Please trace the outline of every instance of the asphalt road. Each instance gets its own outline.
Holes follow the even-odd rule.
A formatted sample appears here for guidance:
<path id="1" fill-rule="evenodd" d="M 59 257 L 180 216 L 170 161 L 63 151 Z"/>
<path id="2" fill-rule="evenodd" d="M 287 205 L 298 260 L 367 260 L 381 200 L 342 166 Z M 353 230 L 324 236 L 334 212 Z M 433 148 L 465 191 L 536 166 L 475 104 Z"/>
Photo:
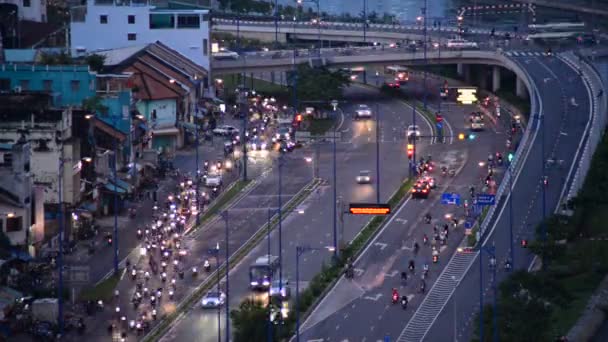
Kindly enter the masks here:
<path id="1" fill-rule="evenodd" d="M 343 106 L 345 120 L 340 128 L 343 138 L 337 145 L 338 196 L 344 198 L 346 202 L 374 202 L 376 197 L 375 190 L 375 123 L 370 121 L 352 121 L 351 116 L 355 104 L 366 103 L 374 109 L 377 102 L 381 113 L 380 145 L 381 163 L 381 197 L 384 201 L 393 193 L 408 173 L 405 149 L 404 133 L 411 120 L 411 110 L 398 101 L 383 99 L 379 99 L 375 90 L 359 87 L 355 87 L 348 90 L 348 97 L 351 101 Z M 284 220 L 282 227 L 283 245 L 283 278 L 289 281 L 293 293 L 295 293 L 295 261 L 296 245 L 305 245 L 322 249 L 333 244 L 332 221 L 333 210 L 332 173 L 332 142 L 319 144 L 319 176 L 330 183 L 321 187 L 299 207 L 305 211 L 304 215 L 294 213 Z M 192 308 L 171 330 L 162 340 L 217 341 L 217 310 L 203 310 L 198 306 Z M 245 297 L 255 295 L 248 287 L 248 266 L 259 256 L 267 253 L 268 241 L 263 241 L 230 273 L 230 307 L 235 309 Z M 304 288 L 308 282 L 320 269 L 322 262 L 329 262 L 330 252 L 315 251 L 304 255 L 300 260 L 300 288 Z M 353 217 L 344 215 L 344 241 L 350 241 L 367 221 L 369 217 Z M 360 170 L 372 170 L 372 185 L 355 185 L 355 179 Z M 278 255 L 278 232 L 275 228 L 271 235 L 271 254 Z M 423 135 L 430 135 L 430 128 L 418 116 Z M 420 151 L 424 151 L 432 138 L 425 138 L 421 141 Z M 314 147 L 302 151 L 307 155 L 313 155 Z M 361 102 L 363 98 L 368 98 L 367 102 Z M 260 298 L 265 298 L 265 294 L 259 294 Z M 224 320 L 223 314 L 220 322 Z"/>
<path id="2" fill-rule="evenodd" d="M 589 104 L 585 87 L 575 71 L 556 58 L 538 57 L 513 58 L 529 72 L 534 81 L 538 86 L 543 108 L 544 119 L 524 167 L 513 185 L 514 189 L 511 197 L 512 207 L 514 266 L 519 269 L 528 269 L 533 257 L 529 252 L 518 245 L 522 238 L 532 240 L 534 236 L 534 229 L 543 216 L 543 202 L 546 215 L 550 215 L 556 208 L 562 188 L 566 183 L 568 173 L 572 164 L 577 164 L 575 157 L 578 146 L 589 117 Z M 460 283 L 450 300 L 425 336 L 425 341 L 450 340 L 470 340 L 474 331 L 473 318 L 479 309 L 480 276 L 479 271 L 479 256 L 468 271 L 461 279 L 454 279 Z M 510 214 L 509 205 L 504 205 L 504 211 L 486 240 L 485 246 L 495 246 L 499 265 L 503 264 L 510 254 Z M 484 303 L 491 303 L 493 296 L 491 277 L 488 262 L 489 258 L 486 253 L 482 260 Z M 564 161 L 562 167 L 546 168 L 543 174 L 543 161 L 549 159 L 560 159 Z M 545 189 L 545 200 L 543 201 L 542 175 L 549 176 L 549 185 Z M 497 281 L 502 280 L 506 275 L 503 269 L 499 267 L 497 271 Z M 570 105 L 570 97 L 575 97 L 577 106 Z M 509 204 L 504 197 L 497 205 Z"/>
<path id="3" fill-rule="evenodd" d="M 97 221 L 100 226 L 100 233 L 94 241 L 97 245 L 96 252 L 89 256 L 86 246 L 80 244 L 78 249 L 71 255 L 67 255 L 65 259 L 66 265 L 88 266 L 89 270 L 89 283 L 95 284 L 108 275 L 113 269 L 113 248 L 106 245 L 104 238 L 105 231 L 113 232 L 113 215 Z M 136 236 L 136 228 L 148 226 L 152 221 L 154 202 L 146 197 L 143 201 L 135 201 L 133 204 L 136 209 L 136 217 L 132 219 L 125 214 L 118 217 L 119 245 L 119 255 L 122 262 L 140 242 Z M 194 173 L 196 169 L 196 157 L 194 148 L 178 151 L 173 161 L 174 167 L 184 172 Z M 215 137 L 213 143 L 201 141 L 199 149 L 199 162 L 201 165 L 205 159 L 216 160 L 218 156 L 223 156 L 223 139 Z M 158 183 L 157 193 L 160 200 L 175 191 L 177 184 L 176 180 L 167 176 Z M 230 172 L 223 177 L 226 184 L 230 184 L 239 176 L 237 172 Z M 256 166 L 255 157 L 251 158 L 254 162 L 251 167 L 253 174 L 261 172 Z M 79 283 L 68 284 L 68 287 L 81 287 Z M 240 121 L 234 125 L 239 128 Z"/>
<path id="4" fill-rule="evenodd" d="M 427 200 L 409 199 L 400 208 L 396 210 L 383 230 L 355 263 L 355 278 L 351 280 L 341 279 L 337 285 L 321 303 L 302 326 L 301 339 L 305 341 L 374 341 L 383 339 L 391 331 L 393 336 L 401 330 L 401 326 L 412 314 L 412 309 L 404 311 L 397 305 L 390 304 L 391 288 L 397 288 L 401 295 L 407 295 L 410 301 L 409 307 L 414 308 L 421 302 L 423 295 L 418 291 L 421 280 L 421 270 L 426 263 L 430 266 L 429 276 L 426 280 L 428 290 L 463 237 L 464 208 L 440 205 L 441 192 L 459 192 L 463 199 L 468 197 L 468 190 L 471 185 L 480 188 L 479 178 L 482 172 L 477 163 L 486 159 L 488 154 L 496 151 L 503 139 L 496 135 L 496 127 L 478 133 L 475 142 L 454 140 L 452 144 L 431 146 L 424 154 L 432 154 L 437 163 L 447 165 L 458 170 L 455 177 L 446 177 L 436 174 L 438 186 Z M 446 214 L 457 217 L 461 223 L 458 228 L 450 230 L 447 246 L 440 247 L 440 255 L 438 264 L 432 264 L 431 247 L 422 245 L 423 234 L 433 237 L 432 226 L 446 222 Z M 464 131 L 464 116 L 474 110 L 473 106 L 451 106 L 444 110 L 444 117 L 454 131 Z M 417 274 L 409 274 L 409 279 L 405 285 L 400 278 L 400 273 L 407 270 L 409 260 L 414 260 Z M 425 224 L 422 219 L 428 211 L 433 217 L 432 224 Z M 422 247 L 416 255 L 412 249 L 416 240 Z"/>

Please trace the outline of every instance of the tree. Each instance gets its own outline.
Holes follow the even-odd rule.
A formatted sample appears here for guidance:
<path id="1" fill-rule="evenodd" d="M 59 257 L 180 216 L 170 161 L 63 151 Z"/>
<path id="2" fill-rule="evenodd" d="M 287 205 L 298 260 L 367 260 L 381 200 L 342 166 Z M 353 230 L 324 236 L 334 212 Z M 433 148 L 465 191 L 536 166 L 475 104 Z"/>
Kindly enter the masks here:
<path id="1" fill-rule="evenodd" d="M 297 73 L 289 76 L 292 85 L 296 76 L 297 83 L 297 95 L 300 100 L 305 101 L 319 101 L 328 103 L 332 100 L 342 98 L 344 88 L 350 85 L 350 79 L 346 72 L 340 70 L 336 71 L 332 71 L 324 67 L 318 68 L 313 68 L 306 64 L 301 64 L 297 66 Z"/>
<path id="2" fill-rule="evenodd" d="M 94 54 L 88 55 L 85 59 L 86 62 L 93 71 L 100 72 L 103 68 L 105 64 L 106 56 L 104 55 Z"/>
<path id="3" fill-rule="evenodd" d="M 233 338 L 235 342 L 257 341 L 267 341 L 267 325 L 269 317 L 268 310 L 261 302 L 250 299 L 247 299 L 242 302 L 237 310 L 232 310 L 230 314 L 234 328 L 233 333 Z M 276 340 L 275 334 L 272 340 Z M 272 331 L 276 332 L 277 328 Z"/>
<path id="4" fill-rule="evenodd" d="M 82 108 L 86 111 L 88 111 L 92 113 L 99 113 L 105 116 L 108 112 L 109 108 L 103 104 L 100 97 L 98 96 L 94 96 L 84 99 L 82 103 Z"/>

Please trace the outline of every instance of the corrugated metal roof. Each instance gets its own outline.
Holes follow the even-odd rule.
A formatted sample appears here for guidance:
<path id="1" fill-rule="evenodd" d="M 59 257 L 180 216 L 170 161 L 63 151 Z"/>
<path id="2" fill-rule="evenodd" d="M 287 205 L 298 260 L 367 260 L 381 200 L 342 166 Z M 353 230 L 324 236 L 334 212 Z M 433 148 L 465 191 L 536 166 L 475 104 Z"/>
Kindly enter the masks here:
<path id="1" fill-rule="evenodd" d="M 106 57 L 105 64 L 107 66 L 112 66 L 121 64 L 124 61 L 144 49 L 148 45 L 136 45 L 122 48 L 112 49 L 97 51 L 94 53 L 97 54 L 102 55 Z"/>

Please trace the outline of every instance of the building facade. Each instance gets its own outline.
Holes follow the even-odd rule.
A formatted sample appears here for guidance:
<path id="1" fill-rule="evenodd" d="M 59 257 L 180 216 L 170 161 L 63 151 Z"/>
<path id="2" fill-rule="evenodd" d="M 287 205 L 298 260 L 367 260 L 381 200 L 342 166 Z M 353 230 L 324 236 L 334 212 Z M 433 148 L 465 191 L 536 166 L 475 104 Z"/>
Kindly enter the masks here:
<path id="1" fill-rule="evenodd" d="M 22 133 L 15 143 L 4 143 L 0 144 L 0 228 L 10 241 L 12 245 L 19 246 L 29 246 L 28 238 L 32 229 L 32 206 L 33 198 L 30 158 L 31 154 L 30 145 L 27 141 L 26 136 Z"/>
<path id="2" fill-rule="evenodd" d="M 51 66 L 45 65 L 9 64 L 2 64 L 0 67 L 0 91 L 17 93 L 22 92 L 32 92 L 30 91 L 49 93 L 53 99 L 53 106 L 57 107 L 72 106 L 80 107 L 85 99 L 95 96 L 96 90 L 96 75 L 87 65 L 55 65 Z"/>
<path id="3" fill-rule="evenodd" d="M 38 22 L 47 22 L 47 4 L 46 0 L 0 0 L 0 4 L 12 4 L 17 6 L 18 16 L 20 20 L 28 20 Z"/>
<path id="4" fill-rule="evenodd" d="M 86 5 L 73 7 L 70 26 L 71 32 L 70 46 L 72 54 L 76 56 L 91 53 L 100 50 L 122 48 L 132 46 L 152 43 L 160 41 L 209 71 L 210 39 L 209 11 L 202 9 L 163 9 L 152 6 L 147 0 L 89 0 Z"/>

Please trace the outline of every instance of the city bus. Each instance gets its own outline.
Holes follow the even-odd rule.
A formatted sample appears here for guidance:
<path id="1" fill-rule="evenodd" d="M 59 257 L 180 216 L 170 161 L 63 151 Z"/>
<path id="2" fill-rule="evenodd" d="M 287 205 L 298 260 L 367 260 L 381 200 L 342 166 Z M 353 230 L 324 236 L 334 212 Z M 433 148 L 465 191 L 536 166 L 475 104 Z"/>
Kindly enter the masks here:
<path id="1" fill-rule="evenodd" d="M 555 22 L 557 23 L 537 24 L 528 25 L 530 33 L 527 37 L 527 40 L 556 40 L 573 38 L 575 39 L 585 32 L 585 24 L 581 22 Z"/>
<path id="2" fill-rule="evenodd" d="M 253 264 L 249 267 L 250 288 L 253 290 L 266 290 L 270 287 L 272 279 L 273 274 L 279 266 L 279 259 L 277 256 L 269 255 L 264 255 L 257 258 Z"/>

